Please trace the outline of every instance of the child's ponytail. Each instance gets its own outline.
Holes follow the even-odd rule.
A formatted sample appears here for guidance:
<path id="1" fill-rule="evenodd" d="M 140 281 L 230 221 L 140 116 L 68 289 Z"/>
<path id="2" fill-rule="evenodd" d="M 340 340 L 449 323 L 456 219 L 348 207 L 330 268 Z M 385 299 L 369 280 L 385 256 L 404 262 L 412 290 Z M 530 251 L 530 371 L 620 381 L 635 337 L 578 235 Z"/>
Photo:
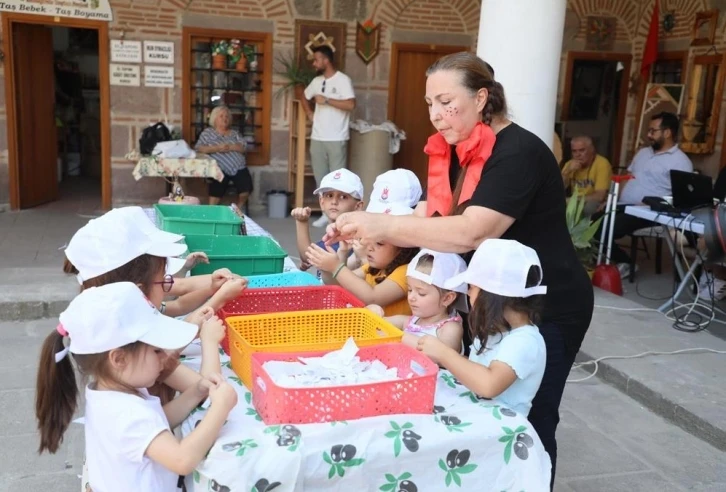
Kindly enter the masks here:
<path id="1" fill-rule="evenodd" d="M 77 407 L 78 388 L 72 363 L 68 354 L 56 363 L 56 354 L 64 350 L 63 337 L 59 330 L 54 330 L 44 341 L 41 351 L 40 360 L 36 383 L 36 391 L 35 410 L 40 438 L 39 453 L 46 451 L 55 453 L 63 440 L 63 436 L 69 425 Z"/>

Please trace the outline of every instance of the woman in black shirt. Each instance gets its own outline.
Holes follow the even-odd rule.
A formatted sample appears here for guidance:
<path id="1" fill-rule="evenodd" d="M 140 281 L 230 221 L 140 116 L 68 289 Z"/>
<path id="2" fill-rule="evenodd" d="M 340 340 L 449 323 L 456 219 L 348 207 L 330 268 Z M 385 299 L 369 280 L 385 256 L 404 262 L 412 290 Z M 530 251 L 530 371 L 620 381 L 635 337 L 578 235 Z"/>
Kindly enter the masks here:
<path id="1" fill-rule="evenodd" d="M 427 70 L 426 102 L 429 106 L 430 118 L 438 133 L 430 138 L 425 150 L 429 157 L 427 200 L 418 205 L 415 216 L 395 216 L 354 212 L 342 215 L 328 229 L 327 240 L 332 243 L 343 237 L 390 243 L 403 247 L 425 247 L 438 251 L 465 254 L 476 249 L 485 238 L 502 238 L 516 240 L 534 249 L 540 258 L 547 291 L 543 319 L 538 328 L 546 341 L 547 363 L 544 376 L 528 417 L 551 457 L 553 482 L 556 463 L 555 431 L 559 420 L 559 406 L 567 377 L 591 320 L 593 308 L 593 289 L 586 271 L 579 262 L 565 220 L 565 192 L 558 165 L 552 152 L 538 137 L 507 119 L 504 89 L 494 79 L 486 63 L 471 53 L 457 53 L 441 58 Z"/>

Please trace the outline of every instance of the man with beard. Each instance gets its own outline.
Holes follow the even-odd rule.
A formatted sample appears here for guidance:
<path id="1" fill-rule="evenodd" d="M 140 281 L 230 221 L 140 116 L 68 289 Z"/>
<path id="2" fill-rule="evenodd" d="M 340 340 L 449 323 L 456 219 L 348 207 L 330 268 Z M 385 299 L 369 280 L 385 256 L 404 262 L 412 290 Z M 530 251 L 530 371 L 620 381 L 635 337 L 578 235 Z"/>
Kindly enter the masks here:
<path id="1" fill-rule="evenodd" d="M 628 169 L 635 179 L 626 182 L 621 189 L 615 220 L 613 239 L 617 240 L 639 229 L 652 226 L 652 222 L 625 214 L 623 209 L 628 205 L 642 204 L 643 197 L 650 196 L 662 197 L 671 195 L 670 170 L 693 172 L 693 166 L 689 158 L 678 147 L 676 143 L 679 126 L 678 118 L 674 113 L 662 112 L 652 117 L 649 123 L 648 134 L 649 147 L 644 147 L 637 153 Z M 629 274 L 630 256 L 615 243 L 612 245 L 611 261 L 616 264 L 622 275 Z M 596 237 L 600 237 L 599 230 Z"/>
<path id="2" fill-rule="evenodd" d="M 319 75 L 305 88 L 304 95 L 306 99 L 315 103 L 315 110 L 311 110 L 308 104 L 303 104 L 308 117 L 313 121 L 310 147 L 311 163 L 317 186 L 320 187 L 322 178 L 334 170 L 345 168 L 347 163 L 347 146 L 349 138 L 349 128 L 350 114 L 355 108 L 356 102 L 352 83 L 349 77 L 335 68 L 333 51 L 328 45 L 313 47 L 313 67 Z M 329 221 L 324 214 L 312 224 L 316 227 L 325 227 Z"/>

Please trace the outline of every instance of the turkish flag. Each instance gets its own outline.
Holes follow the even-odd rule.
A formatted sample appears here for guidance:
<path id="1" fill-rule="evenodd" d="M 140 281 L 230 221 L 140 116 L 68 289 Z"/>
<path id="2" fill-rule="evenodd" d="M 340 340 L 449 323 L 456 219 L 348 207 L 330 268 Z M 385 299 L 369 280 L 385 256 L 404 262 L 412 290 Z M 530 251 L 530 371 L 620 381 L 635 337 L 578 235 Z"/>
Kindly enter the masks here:
<path id="1" fill-rule="evenodd" d="M 645 81 L 649 80 L 649 71 L 652 64 L 657 60 L 658 48 L 659 16 L 659 9 L 658 0 L 656 0 L 652 14 L 648 33 L 644 49 L 641 70 L 641 75 Z"/>

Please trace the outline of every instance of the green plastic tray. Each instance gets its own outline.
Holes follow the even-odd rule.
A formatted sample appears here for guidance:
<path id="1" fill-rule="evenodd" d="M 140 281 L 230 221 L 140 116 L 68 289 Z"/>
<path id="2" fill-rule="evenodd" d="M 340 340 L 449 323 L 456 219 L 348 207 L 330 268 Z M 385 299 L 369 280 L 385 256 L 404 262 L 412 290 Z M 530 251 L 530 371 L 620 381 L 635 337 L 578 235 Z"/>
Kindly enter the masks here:
<path id="1" fill-rule="evenodd" d="M 155 204 L 157 226 L 164 231 L 185 235 L 240 235 L 240 227 L 243 220 L 233 212 L 228 206 L 220 205 L 171 205 Z"/>
<path id="2" fill-rule="evenodd" d="M 206 253 L 209 258 L 209 264 L 200 264 L 190 271 L 192 275 L 208 274 L 220 268 L 227 268 L 234 273 L 244 276 L 282 273 L 285 258 L 287 254 L 275 241 L 270 238 L 262 236 L 226 236 L 188 235 L 185 239 L 190 252 L 202 251 Z"/>

